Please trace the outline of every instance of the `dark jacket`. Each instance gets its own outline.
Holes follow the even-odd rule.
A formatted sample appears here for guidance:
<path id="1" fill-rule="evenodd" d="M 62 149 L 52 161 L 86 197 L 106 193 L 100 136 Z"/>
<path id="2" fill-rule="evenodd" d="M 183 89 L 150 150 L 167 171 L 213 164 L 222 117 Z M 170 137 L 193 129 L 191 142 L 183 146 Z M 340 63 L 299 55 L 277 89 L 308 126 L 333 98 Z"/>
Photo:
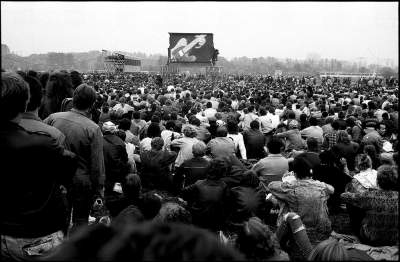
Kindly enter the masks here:
<path id="1" fill-rule="evenodd" d="M 140 156 L 141 160 L 141 166 L 142 170 L 141 175 L 142 182 L 145 187 L 153 188 L 158 189 L 170 189 L 171 184 L 170 171 L 170 165 L 174 163 L 177 156 L 177 152 L 172 152 L 160 150 L 160 151 L 151 150 L 149 151 L 143 151 Z"/>
<path id="2" fill-rule="evenodd" d="M 353 171 L 355 167 L 355 158 L 357 154 L 359 146 L 358 144 L 353 142 L 348 144 L 340 143 L 335 144 L 332 148 L 332 151 L 335 155 L 337 159 L 344 158 L 347 160 L 348 168 L 351 171 Z"/>
<path id="3" fill-rule="evenodd" d="M 256 216 L 263 217 L 263 211 L 266 207 L 266 203 L 265 199 L 266 193 L 263 187 L 252 188 L 247 186 L 239 186 L 231 189 L 231 192 L 230 196 L 232 205 L 232 221 L 240 223 L 246 221 L 251 217 Z"/>
<path id="4" fill-rule="evenodd" d="M 92 121 L 89 116 L 73 109 L 68 112 L 61 112 L 52 114 L 44 120 L 44 122 L 59 129 L 66 136 L 66 144 L 71 151 L 77 155 L 78 159 L 78 166 L 73 182 L 77 191 L 90 191 L 90 195 L 93 199 L 102 196 L 105 176 L 105 172 L 103 152 L 103 140 L 101 131 L 99 126 Z"/>
<path id="5" fill-rule="evenodd" d="M 118 182 L 123 183 L 126 176 L 129 172 L 128 156 L 127 155 L 125 143 L 117 136 L 113 134 L 106 134 L 103 138 L 104 141 L 103 146 L 103 150 L 105 166 L 106 173 L 105 184 L 105 192 L 107 193 L 112 192 L 114 184 Z"/>
<path id="6" fill-rule="evenodd" d="M 245 145 L 248 159 L 260 159 L 264 157 L 265 155 L 264 148 L 266 140 L 265 136 L 264 135 L 261 131 L 251 129 L 244 132 L 243 135 Z"/>
<path id="7" fill-rule="evenodd" d="M 1 218 L 1 234 L 23 238 L 32 238 L 41 237 L 55 232 L 64 228 L 67 215 L 65 203 L 62 199 L 60 185 L 70 184 L 76 168 L 74 155 L 60 146 L 54 138 L 44 132 L 30 133 L 15 123 L 7 122 L 1 124 L 0 133 L 1 170 L 0 199 L 2 213 Z"/>
<path id="8" fill-rule="evenodd" d="M 191 211 L 193 218 L 193 223 L 196 225 L 213 230 L 217 230 L 225 221 L 227 216 L 226 209 L 226 205 L 229 195 L 228 188 L 225 182 L 218 180 L 205 179 L 197 181 L 196 183 L 183 189 L 182 196 L 188 202 L 190 211 Z"/>
<path id="9" fill-rule="evenodd" d="M 334 192 L 329 198 L 327 203 L 329 208 L 333 209 L 337 209 L 340 205 L 341 201 L 340 200 L 340 194 L 345 192 L 345 188 L 348 183 L 352 180 L 352 177 L 346 174 L 336 166 L 325 165 L 323 164 L 318 164 L 313 170 L 313 179 L 329 184 L 335 188 Z"/>
<path id="10" fill-rule="evenodd" d="M 210 165 L 209 161 L 203 157 L 195 157 L 193 158 L 185 161 L 178 169 L 176 173 L 176 175 L 182 178 L 183 179 L 184 177 L 184 184 L 185 186 L 189 186 L 195 183 L 196 181 L 206 179 L 208 173 L 208 169 Z"/>

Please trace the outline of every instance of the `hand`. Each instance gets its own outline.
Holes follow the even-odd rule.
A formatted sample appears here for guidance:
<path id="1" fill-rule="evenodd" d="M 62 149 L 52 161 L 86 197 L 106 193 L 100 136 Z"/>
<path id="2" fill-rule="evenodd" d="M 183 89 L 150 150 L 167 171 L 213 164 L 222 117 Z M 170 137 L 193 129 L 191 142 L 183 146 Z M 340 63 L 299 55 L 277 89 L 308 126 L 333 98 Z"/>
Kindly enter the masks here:
<path id="1" fill-rule="evenodd" d="M 288 219 L 295 219 L 300 216 L 296 213 L 294 212 L 289 212 L 285 214 L 284 217 L 284 221 L 289 221 L 286 219 L 290 218 Z"/>

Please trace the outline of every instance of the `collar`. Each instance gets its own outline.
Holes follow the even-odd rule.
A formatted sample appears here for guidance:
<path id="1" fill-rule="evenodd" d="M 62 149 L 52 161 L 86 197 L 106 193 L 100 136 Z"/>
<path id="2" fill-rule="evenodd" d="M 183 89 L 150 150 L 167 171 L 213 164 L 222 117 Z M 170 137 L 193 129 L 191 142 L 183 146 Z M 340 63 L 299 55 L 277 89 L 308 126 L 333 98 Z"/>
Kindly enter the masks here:
<path id="1" fill-rule="evenodd" d="M 36 120 L 42 122 L 42 121 L 38 116 L 31 112 L 25 112 L 23 113 L 22 114 L 22 119 L 29 119 Z"/>
<path id="2" fill-rule="evenodd" d="M 269 154 L 268 157 L 283 157 L 282 154 Z"/>
<path id="3" fill-rule="evenodd" d="M 91 117 L 92 116 L 88 113 L 78 110 L 74 108 L 73 107 L 70 111 L 81 115 L 86 117 L 90 119 Z"/>

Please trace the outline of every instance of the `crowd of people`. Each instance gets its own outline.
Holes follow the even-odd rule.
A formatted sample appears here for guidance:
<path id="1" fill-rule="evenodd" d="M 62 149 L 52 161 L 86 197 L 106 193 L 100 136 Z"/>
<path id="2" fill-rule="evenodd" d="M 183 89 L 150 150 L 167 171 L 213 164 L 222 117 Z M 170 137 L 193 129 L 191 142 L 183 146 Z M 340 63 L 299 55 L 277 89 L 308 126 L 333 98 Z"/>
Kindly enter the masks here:
<path id="1" fill-rule="evenodd" d="M 205 76 L 172 75 L 168 77 L 143 73 L 115 74 L 80 73 L 76 71 L 38 72 L 8 72 L 2 69 L 2 83 L 0 99 L 0 149 L 2 153 L 1 200 L 1 254 L 6 261 L 59 260 L 117 260 L 121 259 L 152 260 L 166 259 L 179 260 L 363 260 L 398 260 L 398 78 L 351 79 L 286 76 L 245 75 L 211 79 Z M 333 231 L 331 215 L 347 213 L 351 234 Z"/>

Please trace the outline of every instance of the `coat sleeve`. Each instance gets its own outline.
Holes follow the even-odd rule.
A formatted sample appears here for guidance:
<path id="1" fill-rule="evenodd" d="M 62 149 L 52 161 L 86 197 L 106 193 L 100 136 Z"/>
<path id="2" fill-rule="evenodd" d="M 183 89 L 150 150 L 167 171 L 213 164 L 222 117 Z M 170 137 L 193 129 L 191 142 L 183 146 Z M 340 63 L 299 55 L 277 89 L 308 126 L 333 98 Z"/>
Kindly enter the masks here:
<path id="1" fill-rule="evenodd" d="M 92 188 L 93 194 L 95 198 L 104 196 L 103 190 L 105 177 L 105 170 L 103 150 L 103 138 L 101 133 L 100 128 L 96 128 L 92 135 L 91 145 L 90 160 L 90 179 L 92 184 Z"/>

